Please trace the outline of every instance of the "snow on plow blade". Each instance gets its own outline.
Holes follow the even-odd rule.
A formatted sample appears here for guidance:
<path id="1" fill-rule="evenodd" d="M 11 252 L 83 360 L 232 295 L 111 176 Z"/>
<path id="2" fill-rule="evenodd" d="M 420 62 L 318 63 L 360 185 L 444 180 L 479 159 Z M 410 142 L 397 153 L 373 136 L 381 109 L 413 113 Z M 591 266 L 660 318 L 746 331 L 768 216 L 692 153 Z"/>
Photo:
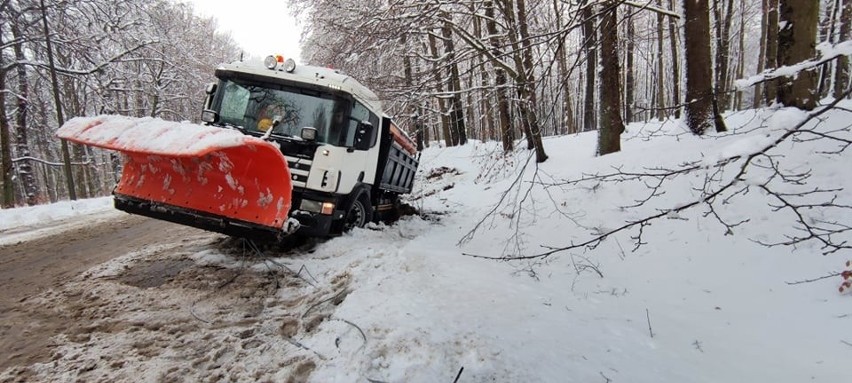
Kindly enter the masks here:
<path id="1" fill-rule="evenodd" d="M 291 201 L 291 182 L 287 162 L 277 146 L 257 138 L 245 135 L 237 131 L 185 123 L 170 122 L 152 118 L 134 118 L 119 116 L 100 116 L 96 117 L 77 117 L 64 124 L 57 132 L 58 137 L 79 143 L 122 152 L 124 161 L 121 178 L 114 192 L 117 208 L 131 212 L 233 235 L 248 237 L 283 236 L 295 230 L 288 218 Z"/>

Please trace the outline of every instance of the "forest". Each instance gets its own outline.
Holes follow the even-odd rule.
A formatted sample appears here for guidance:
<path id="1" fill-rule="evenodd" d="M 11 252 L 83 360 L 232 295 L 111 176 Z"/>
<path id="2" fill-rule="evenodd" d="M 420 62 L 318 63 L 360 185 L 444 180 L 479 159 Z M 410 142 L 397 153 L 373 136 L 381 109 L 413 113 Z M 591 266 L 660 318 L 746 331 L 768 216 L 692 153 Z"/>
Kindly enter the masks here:
<path id="1" fill-rule="evenodd" d="M 204 85 L 214 80 L 213 71 L 219 63 L 239 59 L 240 49 L 229 35 L 218 32 L 215 20 L 197 17 L 191 6 L 167 1 L 132 0 L 119 2 L 100 0 L 47 1 L 43 0 L 3 0 L 0 4 L 0 136 L 2 175 L 2 207 L 30 205 L 109 194 L 114 184 L 119 160 L 107 152 L 59 141 L 53 133 L 67 119 L 77 116 L 116 114 L 138 117 L 151 116 L 175 121 L 198 120 L 204 99 Z"/>
<path id="2" fill-rule="evenodd" d="M 416 137 L 419 147 L 465 145 L 468 140 L 500 141 L 504 152 L 532 150 L 538 163 L 549 159 L 545 137 L 598 130 L 597 155 L 619 152 L 622 133 L 630 122 L 683 118 L 683 124 L 695 134 L 726 130 L 723 116 L 727 112 L 753 108 L 787 106 L 808 110 L 849 96 L 849 72 L 851 0 L 467 0 L 463 1 L 288 0 L 289 7 L 303 25 L 302 58 L 305 63 L 336 68 L 358 79 L 379 94 L 387 113 Z M 205 87 L 218 63 L 240 59 L 240 48 L 229 36 L 218 31 L 215 20 L 195 15 L 190 5 L 170 1 L 40 0 L 1 0 L 0 7 L 0 127 L 2 207 L 30 205 L 109 194 L 118 174 L 118 159 L 107 152 L 61 142 L 52 133 L 69 117 L 109 114 L 199 122 Z"/>

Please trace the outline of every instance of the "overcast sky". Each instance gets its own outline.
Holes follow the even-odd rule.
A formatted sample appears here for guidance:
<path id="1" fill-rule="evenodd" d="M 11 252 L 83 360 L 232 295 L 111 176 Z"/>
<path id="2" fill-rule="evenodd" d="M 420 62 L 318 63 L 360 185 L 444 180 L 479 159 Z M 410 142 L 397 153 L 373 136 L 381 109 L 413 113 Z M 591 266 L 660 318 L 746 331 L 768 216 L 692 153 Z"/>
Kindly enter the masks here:
<path id="1" fill-rule="evenodd" d="M 245 50 L 246 56 L 252 56 L 262 58 L 272 54 L 280 54 L 287 58 L 294 57 L 298 63 L 300 54 L 299 41 L 301 29 L 291 16 L 285 0 L 183 0 L 194 5 L 196 13 L 202 16 L 210 16 L 218 20 L 219 29 L 224 32 L 230 32 L 235 41 Z"/>

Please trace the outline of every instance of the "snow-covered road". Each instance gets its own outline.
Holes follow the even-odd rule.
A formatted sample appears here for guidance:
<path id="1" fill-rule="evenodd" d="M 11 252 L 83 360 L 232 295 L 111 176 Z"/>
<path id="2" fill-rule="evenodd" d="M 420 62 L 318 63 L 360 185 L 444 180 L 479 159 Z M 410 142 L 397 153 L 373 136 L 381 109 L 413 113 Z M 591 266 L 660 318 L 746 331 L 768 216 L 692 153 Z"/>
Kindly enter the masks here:
<path id="1" fill-rule="evenodd" d="M 0 359 L 0 370 L 20 364 L 28 364 L 45 361 L 50 355 L 46 345 L 50 344 L 50 338 L 60 334 L 74 325 L 54 313 L 56 301 L 45 305 L 36 297 L 41 293 L 50 289 L 59 289 L 88 269 L 111 259 L 146 247 L 159 242 L 179 241 L 183 238 L 208 234 L 186 227 L 106 210 L 96 211 L 84 217 L 75 217 L 43 222 L 37 229 L 30 225 L 22 225 L 2 231 L 5 244 L 0 244 L 0 300 L 0 348 L 7 357 Z"/>

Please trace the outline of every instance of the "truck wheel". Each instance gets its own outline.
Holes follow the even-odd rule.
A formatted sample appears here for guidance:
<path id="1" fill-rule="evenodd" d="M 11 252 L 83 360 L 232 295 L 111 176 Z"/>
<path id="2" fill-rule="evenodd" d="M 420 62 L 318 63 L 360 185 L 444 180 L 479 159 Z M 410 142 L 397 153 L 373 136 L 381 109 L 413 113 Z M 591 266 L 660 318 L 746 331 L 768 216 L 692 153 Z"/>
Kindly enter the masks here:
<path id="1" fill-rule="evenodd" d="M 344 231 L 348 231 L 356 227 L 364 227 L 372 218 L 372 212 L 369 205 L 365 203 L 363 198 L 354 200 L 348 211 L 344 223 Z"/>

